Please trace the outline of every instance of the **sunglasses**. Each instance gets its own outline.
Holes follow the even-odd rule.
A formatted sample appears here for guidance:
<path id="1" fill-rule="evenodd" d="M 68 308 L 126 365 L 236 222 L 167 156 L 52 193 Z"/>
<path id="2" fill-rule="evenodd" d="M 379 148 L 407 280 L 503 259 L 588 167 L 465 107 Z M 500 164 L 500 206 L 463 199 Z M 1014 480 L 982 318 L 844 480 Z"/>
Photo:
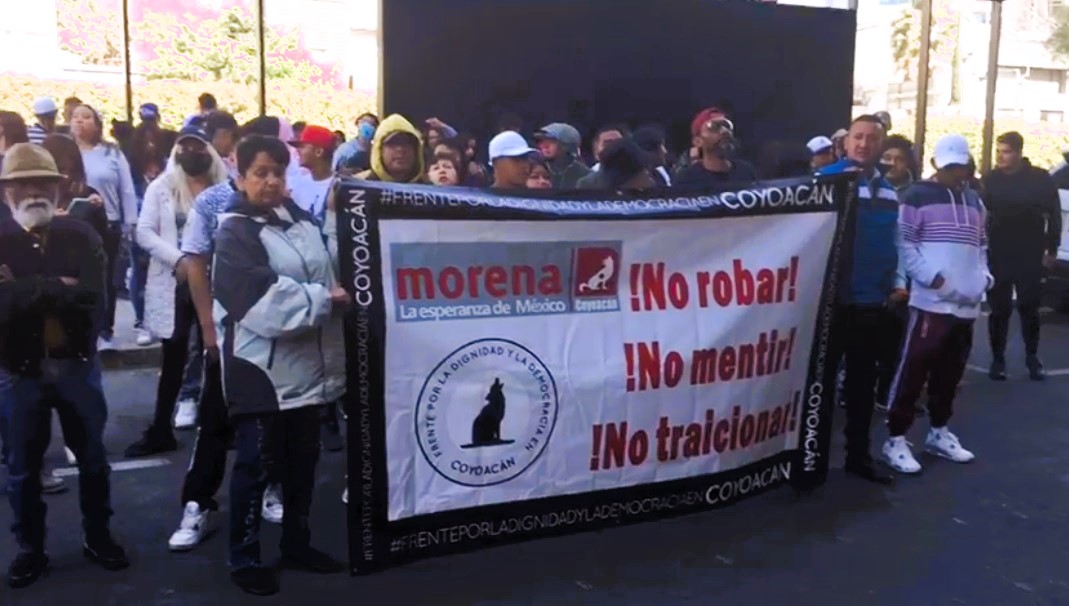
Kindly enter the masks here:
<path id="1" fill-rule="evenodd" d="M 728 119 L 725 118 L 721 119 L 716 119 L 708 122 L 703 126 L 707 129 L 714 132 L 724 131 L 724 130 L 733 132 L 734 128 L 733 122 Z"/>

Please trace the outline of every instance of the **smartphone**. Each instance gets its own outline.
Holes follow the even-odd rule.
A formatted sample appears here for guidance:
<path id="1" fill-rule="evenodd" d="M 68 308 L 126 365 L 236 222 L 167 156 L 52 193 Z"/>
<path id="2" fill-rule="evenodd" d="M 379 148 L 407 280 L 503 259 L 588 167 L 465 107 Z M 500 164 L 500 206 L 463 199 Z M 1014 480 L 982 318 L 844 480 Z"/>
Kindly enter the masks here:
<path id="1" fill-rule="evenodd" d="M 91 206 L 91 201 L 87 198 L 82 197 L 72 199 L 67 208 L 68 213 L 74 214 L 80 212 L 85 212 L 88 208 L 79 208 L 79 206 L 84 205 L 87 207 Z"/>

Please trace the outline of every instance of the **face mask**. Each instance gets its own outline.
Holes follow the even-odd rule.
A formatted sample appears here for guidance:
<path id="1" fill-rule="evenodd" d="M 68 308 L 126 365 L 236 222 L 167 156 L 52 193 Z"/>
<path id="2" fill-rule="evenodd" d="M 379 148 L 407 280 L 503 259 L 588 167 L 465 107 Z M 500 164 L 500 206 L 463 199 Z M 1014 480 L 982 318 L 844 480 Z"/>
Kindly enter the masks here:
<path id="1" fill-rule="evenodd" d="M 211 156 L 205 153 L 179 153 L 176 160 L 179 165 L 187 175 L 195 177 L 205 174 L 212 167 L 212 160 Z"/>
<path id="2" fill-rule="evenodd" d="M 374 137 L 375 131 L 375 126 L 369 123 L 365 122 L 361 122 L 358 127 L 358 137 L 366 141 L 370 141 Z"/>
<path id="3" fill-rule="evenodd" d="M 53 201 L 46 198 L 31 198 L 21 202 L 13 213 L 13 217 L 24 229 L 31 230 L 43 227 L 49 224 L 54 215 L 55 206 Z"/>

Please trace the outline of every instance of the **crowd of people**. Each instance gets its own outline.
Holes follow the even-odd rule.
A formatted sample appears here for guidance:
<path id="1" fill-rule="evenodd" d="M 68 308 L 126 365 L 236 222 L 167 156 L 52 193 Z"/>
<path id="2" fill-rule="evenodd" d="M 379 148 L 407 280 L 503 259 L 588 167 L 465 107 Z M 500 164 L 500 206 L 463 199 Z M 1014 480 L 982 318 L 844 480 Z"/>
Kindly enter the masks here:
<path id="1" fill-rule="evenodd" d="M 232 580 L 244 591 L 262 596 L 278 592 L 278 573 L 260 562 L 260 521 L 282 524 L 281 552 L 287 565 L 320 573 L 342 572 L 344 565 L 310 545 L 309 516 L 320 450 L 340 451 L 345 382 L 341 314 L 351 297 L 340 284 L 333 186 L 341 178 L 454 187 L 625 191 L 672 187 L 699 190 L 809 174 L 858 173 L 856 233 L 851 267 L 845 268 L 831 347 L 833 360 L 826 385 L 841 379 L 846 419 L 846 472 L 877 482 L 890 482 L 869 453 L 873 410 L 886 410 L 888 434 L 881 457 L 897 473 L 917 473 L 921 468 L 904 437 L 919 412 L 931 418 L 925 448 L 956 463 L 974 459 L 948 427 L 984 294 L 991 304 L 992 380 L 1007 380 L 1006 335 L 1015 289 L 1031 379 L 1045 378 L 1038 355 L 1040 279 L 1058 251 L 1061 229 L 1057 188 L 1048 173 L 1027 163 L 1020 134 L 1006 133 L 998 138 L 998 167 L 979 181 L 966 139 L 953 134 L 937 142 L 929 179 L 923 179 L 910 140 L 893 134 L 887 113 L 862 116 L 834 135 L 814 137 L 807 145 L 779 143 L 764 148 L 753 165 L 741 158 L 732 116 L 714 106 L 696 113 L 685 151 L 670 155 L 664 130 L 655 125 L 608 124 L 591 134 L 586 160 L 583 134 L 567 123 L 549 123 L 526 137 L 521 119 L 507 114 L 486 146 L 435 117 L 417 125 L 401 115 L 356 117 L 354 138 L 325 127 L 264 115 L 241 125 L 206 93 L 178 132 L 162 128 L 157 105 L 141 105 L 137 127 L 113 120 L 107 142 L 102 114 L 73 97 L 64 101 L 63 122 L 52 98 L 34 102 L 35 123 L 28 128 L 17 112 L 0 111 L 0 179 L 6 204 L 0 206 L 0 427 L 18 550 L 7 579 L 14 588 L 33 584 L 46 569 L 44 493 L 63 491 L 63 481 L 42 468 L 55 409 L 71 463 L 79 466 L 85 557 L 109 570 L 124 569 L 130 562 L 110 533 L 109 469 L 101 439 L 107 416 L 98 352 L 112 346 L 117 298 L 124 292 L 134 307 L 139 345 L 160 341 L 162 357 L 153 415 L 141 438 L 124 450 L 128 458 L 176 451 L 175 430 L 197 428 L 197 438 L 178 504 L 183 513 L 168 546 L 172 551 L 192 550 L 216 529 L 228 448 L 236 450 L 229 490 L 229 560 Z M 927 385 L 927 408 L 916 406 Z"/>

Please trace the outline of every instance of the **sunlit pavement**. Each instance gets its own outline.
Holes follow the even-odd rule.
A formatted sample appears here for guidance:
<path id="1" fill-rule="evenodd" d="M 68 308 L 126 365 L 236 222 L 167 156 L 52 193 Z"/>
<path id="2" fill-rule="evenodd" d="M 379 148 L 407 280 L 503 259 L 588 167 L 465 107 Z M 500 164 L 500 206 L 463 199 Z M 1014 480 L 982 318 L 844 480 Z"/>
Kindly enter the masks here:
<path id="1" fill-rule="evenodd" d="M 1014 334 L 1009 358 L 1012 376 L 1007 383 L 992 383 L 980 372 L 968 371 L 952 427 L 979 458 L 966 467 L 920 455 L 926 472 L 885 489 L 854 480 L 833 468 L 828 485 L 811 497 L 799 498 L 785 488 L 723 511 L 515 545 L 420 562 L 369 577 L 321 576 L 284 571 L 281 594 L 267 599 L 245 597 L 230 585 L 225 564 L 225 535 L 218 534 L 189 554 L 169 554 L 165 542 L 179 521 L 178 491 L 194 435 L 181 432 L 181 451 L 132 469 L 118 465 L 112 476 L 115 531 L 132 553 L 132 568 L 113 574 L 95 568 L 82 559 L 75 477 L 68 477 L 71 492 L 48 497 L 52 572 L 32 587 L 17 592 L 0 586 L 0 605 L 109 605 L 274 603 L 279 604 L 465 605 L 566 604 L 697 604 L 990 605 L 1069 604 L 1069 317 L 1047 315 L 1042 356 L 1055 375 L 1042 385 L 1027 381 L 1019 338 Z M 113 463 L 124 463 L 119 454 L 138 434 L 151 414 L 156 374 L 150 371 L 115 371 L 105 377 L 111 410 L 106 441 Z M 314 542 L 340 558 L 346 555 L 344 511 L 340 498 L 345 462 L 340 454 L 323 453 L 313 514 Z M 973 365 L 982 369 L 989 361 L 984 321 L 978 322 Z M 278 527 L 266 528 L 264 559 L 277 558 Z M 47 457 L 63 474 L 67 466 L 58 437 Z M 15 552 L 12 537 L 0 539 L 0 561 L 5 566 Z M 910 435 L 920 445 L 927 426 L 922 418 Z M 876 445 L 886 435 L 878 422 L 873 431 Z M 835 444 L 832 465 L 841 466 L 841 447 Z"/>

